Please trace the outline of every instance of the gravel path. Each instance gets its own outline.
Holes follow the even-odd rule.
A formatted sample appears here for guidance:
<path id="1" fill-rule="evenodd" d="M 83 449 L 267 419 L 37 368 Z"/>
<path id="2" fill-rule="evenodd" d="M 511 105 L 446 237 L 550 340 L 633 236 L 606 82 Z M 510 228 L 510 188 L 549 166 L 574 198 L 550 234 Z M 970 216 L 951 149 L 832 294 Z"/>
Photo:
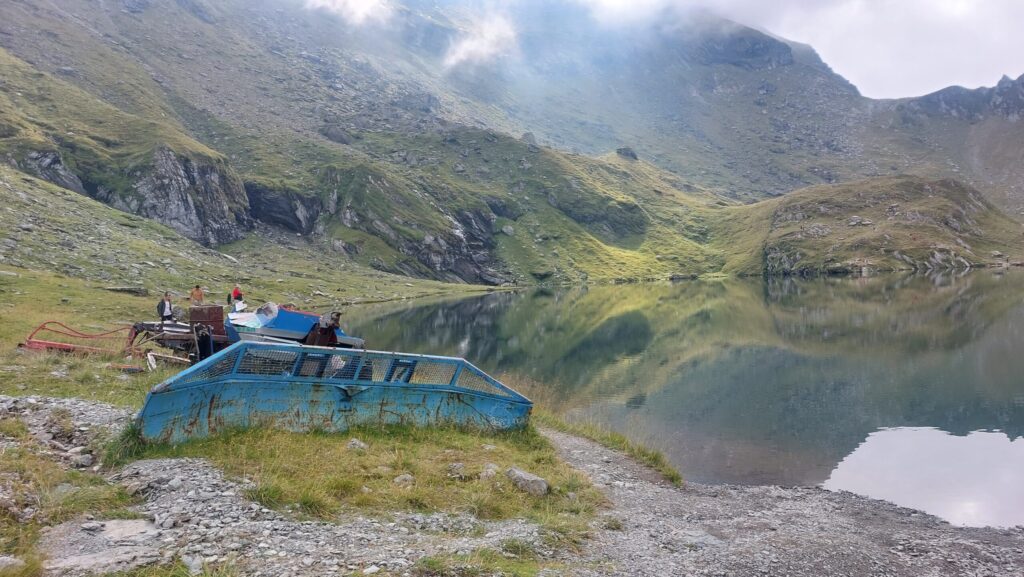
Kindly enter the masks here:
<path id="1" fill-rule="evenodd" d="M 396 513 L 386 520 L 343 514 L 334 523 L 297 520 L 296 516 L 264 508 L 243 495 L 249 484 L 225 478 L 219 470 L 200 459 L 159 459 L 134 462 L 110 478 L 145 498 L 138 510 L 145 519 L 141 521 L 74 522 L 64 524 L 48 532 L 43 542 L 52 575 L 83 575 L 95 570 L 113 571 L 161 560 L 168 562 L 177 557 L 196 570 L 206 564 L 230 563 L 244 576 L 282 576 L 346 575 L 355 572 L 403 574 L 420 557 L 445 553 L 468 552 L 482 547 L 499 548 L 502 541 L 513 538 L 543 546 L 537 526 L 519 520 L 484 523 L 463 515 Z"/>
<path id="2" fill-rule="evenodd" d="M 614 506 L 611 513 L 623 523 L 621 531 L 599 530 L 584 552 L 588 564 L 574 574 L 582 576 L 613 575 L 646 576 L 666 575 L 777 576 L 808 577 L 833 576 L 993 576 L 1019 577 L 1024 575 L 1024 529 L 956 528 L 930 515 L 850 494 L 811 488 L 754 487 L 688 484 L 678 489 L 652 476 L 650 470 L 591 441 L 552 431 L 544 431 L 571 465 L 586 472 L 606 493 Z"/>

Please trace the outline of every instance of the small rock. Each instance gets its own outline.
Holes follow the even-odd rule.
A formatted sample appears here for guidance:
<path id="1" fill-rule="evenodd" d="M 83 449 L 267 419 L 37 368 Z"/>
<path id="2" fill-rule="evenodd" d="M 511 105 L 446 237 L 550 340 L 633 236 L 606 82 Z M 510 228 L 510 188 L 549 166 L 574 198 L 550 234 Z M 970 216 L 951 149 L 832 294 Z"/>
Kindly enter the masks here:
<path id="1" fill-rule="evenodd" d="M 167 485 L 170 489 L 175 489 L 173 490 L 179 489 L 183 486 L 184 482 L 180 477 L 175 477 L 169 481 Z"/>
<path id="2" fill-rule="evenodd" d="M 103 529 L 104 525 L 103 523 L 94 521 L 84 523 L 80 526 L 83 531 L 90 532 L 95 532 L 99 531 Z"/>
<path id="3" fill-rule="evenodd" d="M 398 476 L 393 479 L 393 483 L 405 487 L 413 485 L 415 482 L 415 478 L 410 474 L 406 473 Z"/>
<path id="4" fill-rule="evenodd" d="M 18 225 L 18 227 L 21 231 L 30 232 L 34 231 L 34 227 L 35 226 L 30 223 L 22 223 Z"/>
<path id="5" fill-rule="evenodd" d="M 633 160 L 638 160 L 638 156 L 636 152 L 632 148 L 628 147 L 622 147 L 615 150 L 619 156 Z"/>
<path id="6" fill-rule="evenodd" d="M 362 441 L 356 438 L 351 438 L 348 442 L 346 446 L 347 449 L 352 450 L 365 451 L 369 449 L 369 445 Z"/>
<path id="7" fill-rule="evenodd" d="M 481 446 L 484 451 L 492 451 L 497 449 L 498 448 L 494 445 L 489 444 L 485 444 Z"/>
<path id="8" fill-rule="evenodd" d="M 479 478 L 483 480 L 490 479 L 496 476 L 499 470 L 499 466 L 493 463 L 488 463 L 484 466 L 484 470 L 479 474 Z"/>
<path id="9" fill-rule="evenodd" d="M 364 569 L 362 573 L 365 575 L 370 575 L 378 573 L 380 569 L 377 565 L 372 565 Z"/>
<path id="10" fill-rule="evenodd" d="M 181 560 L 188 570 L 191 575 L 200 575 L 203 571 L 203 565 L 202 561 L 199 557 L 189 556 L 184 556 Z"/>
<path id="11" fill-rule="evenodd" d="M 0 573 L 7 574 L 12 574 L 25 568 L 26 564 L 25 562 L 15 557 L 4 555 L 0 555 Z"/>
<path id="12" fill-rule="evenodd" d="M 542 496 L 548 494 L 549 486 L 546 480 L 538 476 L 516 468 L 510 468 L 506 471 L 506 475 L 516 487 L 534 496 Z"/>
<path id="13" fill-rule="evenodd" d="M 515 231 L 513 227 L 509 225 L 506 225 L 501 228 L 501 230 L 505 235 L 509 236 L 513 236 Z"/>
<path id="14" fill-rule="evenodd" d="M 452 478 L 461 479 L 465 479 L 465 467 L 463 463 L 460 462 L 456 463 L 452 463 L 448 465 L 447 470 L 448 477 Z"/>

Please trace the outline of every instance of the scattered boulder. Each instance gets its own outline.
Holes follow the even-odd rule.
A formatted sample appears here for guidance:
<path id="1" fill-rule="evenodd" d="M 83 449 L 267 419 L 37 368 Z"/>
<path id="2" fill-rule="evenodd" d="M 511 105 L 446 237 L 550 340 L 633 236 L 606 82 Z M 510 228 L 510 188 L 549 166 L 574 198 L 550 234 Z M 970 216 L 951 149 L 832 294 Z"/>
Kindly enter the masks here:
<path id="1" fill-rule="evenodd" d="M 634 160 L 638 160 L 638 154 L 630 147 L 622 147 L 615 150 L 618 155 L 628 159 Z"/>
<path id="2" fill-rule="evenodd" d="M 146 297 L 150 296 L 150 292 L 147 288 L 139 286 L 112 286 L 103 288 L 109 291 L 130 294 L 135 296 Z"/>
<path id="3" fill-rule="evenodd" d="M 347 442 L 346 448 L 350 450 L 365 451 L 369 449 L 369 445 L 362 441 L 356 438 L 352 438 Z"/>
<path id="4" fill-rule="evenodd" d="M 321 135 L 334 142 L 345 145 L 349 145 L 353 142 L 353 138 L 342 128 L 336 125 L 325 125 L 320 130 Z"/>
<path id="5" fill-rule="evenodd" d="M 465 471 L 465 467 L 464 463 L 459 462 L 455 463 L 450 463 L 447 467 L 447 477 L 461 480 L 466 478 Z"/>
<path id="6" fill-rule="evenodd" d="M 549 486 L 546 480 L 534 474 L 515 468 L 510 468 L 506 471 L 506 475 L 517 488 L 534 496 L 543 496 L 547 494 L 549 490 Z"/>
<path id="7" fill-rule="evenodd" d="M 505 235 L 509 236 L 513 236 L 515 231 L 513 227 L 509 225 L 506 225 L 501 228 L 501 230 Z"/>
<path id="8" fill-rule="evenodd" d="M 491 463 L 487 463 L 484 467 L 483 471 L 479 475 L 479 479 L 484 480 L 491 479 L 495 477 L 500 468 L 497 464 Z"/>
<path id="9" fill-rule="evenodd" d="M 94 457 L 90 454 L 84 453 L 82 454 L 74 455 L 71 459 L 72 464 L 76 467 L 81 468 L 85 468 L 89 467 L 93 465 L 95 461 Z"/>

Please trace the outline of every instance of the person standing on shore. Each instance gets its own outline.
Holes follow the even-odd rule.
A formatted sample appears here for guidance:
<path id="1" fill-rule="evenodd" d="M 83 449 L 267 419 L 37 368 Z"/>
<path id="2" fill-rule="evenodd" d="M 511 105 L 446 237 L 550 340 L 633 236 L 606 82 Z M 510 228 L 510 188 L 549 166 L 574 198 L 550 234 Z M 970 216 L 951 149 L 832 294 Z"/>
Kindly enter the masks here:
<path id="1" fill-rule="evenodd" d="M 204 292 L 198 283 L 191 291 L 189 296 L 192 306 L 204 304 L 204 300 L 205 296 Z"/>
<path id="2" fill-rule="evenodd" d="M 162 300 L 158 303 L 157 308 L 158 315 L 160 318 L 161 322 L 172 322 L 174 314 L 172 301 L 170 292 L 165 292 Z"/>

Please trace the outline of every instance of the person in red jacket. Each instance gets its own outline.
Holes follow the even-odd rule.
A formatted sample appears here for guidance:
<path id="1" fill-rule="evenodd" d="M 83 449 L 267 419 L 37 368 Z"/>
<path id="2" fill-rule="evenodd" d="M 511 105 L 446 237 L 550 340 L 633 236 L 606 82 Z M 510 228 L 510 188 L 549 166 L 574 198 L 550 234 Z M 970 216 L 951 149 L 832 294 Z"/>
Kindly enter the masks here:
<path id="1" fill-rule="evenodd" d="M 229 295 L 228 300 L 228 304 L 231 304 L 236 301 L 240 301 L 244 300 L 244 295 L 241 290 L 239 284 L 235 284 L 233 289 Z"/>

